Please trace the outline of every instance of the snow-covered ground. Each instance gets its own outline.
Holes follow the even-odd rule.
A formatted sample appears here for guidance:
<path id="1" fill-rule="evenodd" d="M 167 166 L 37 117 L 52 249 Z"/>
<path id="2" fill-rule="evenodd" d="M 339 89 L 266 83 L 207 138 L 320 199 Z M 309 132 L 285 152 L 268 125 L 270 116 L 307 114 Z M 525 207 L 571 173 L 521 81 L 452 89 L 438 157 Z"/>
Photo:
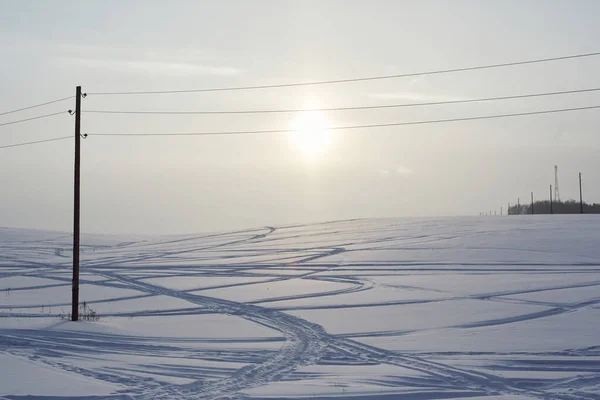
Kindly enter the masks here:
<path id="1" fill-rule="evenodd" d="M 0 399 L 325 399 L 332 398 L 371 399 L 600 399 L 600 218 L 593 216 L 518 216 L 514 217 L 358 220 L 294 226 L 266 227 L 234 232 L 162 237 L 87 235 L 82 236 L 81 300 L 97 312 L 101 321 L 72 323 L 61 319 L 58 314 L 70 312 L 71 280 L 70 234 L 51 232 L 0 228 Z"/>

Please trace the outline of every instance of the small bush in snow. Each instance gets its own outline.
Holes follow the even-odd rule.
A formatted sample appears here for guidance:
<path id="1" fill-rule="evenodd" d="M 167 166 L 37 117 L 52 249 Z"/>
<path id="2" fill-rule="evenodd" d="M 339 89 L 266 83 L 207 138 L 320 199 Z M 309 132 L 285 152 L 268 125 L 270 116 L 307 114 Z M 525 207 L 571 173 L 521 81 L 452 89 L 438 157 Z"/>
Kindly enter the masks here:
<path id="1" fill-rule="evenodd" d="M 86 302 L 79 305 L 79 320 L 94 322 L 98 322 L 100 318 L 97 314 L 95 310 L 88 306 Z M 64 311 L 59 314 L 59 318 L 62 320 L 72 320 L 72 313 L 65 313 Z"/>

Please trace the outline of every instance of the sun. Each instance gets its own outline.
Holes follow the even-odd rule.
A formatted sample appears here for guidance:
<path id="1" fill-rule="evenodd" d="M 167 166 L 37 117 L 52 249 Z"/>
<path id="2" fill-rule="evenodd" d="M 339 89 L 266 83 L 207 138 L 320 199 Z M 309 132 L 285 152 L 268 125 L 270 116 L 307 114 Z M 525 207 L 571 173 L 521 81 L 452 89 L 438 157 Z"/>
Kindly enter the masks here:
<path id="1" fill-rule="evenodd" d="M 324 114 L 318 111 L 310 111 L 306 112 L 302 112 L 293 122 L 292 126 L 291 139 L 299 149 L 309 156 L 315 156 L 325 151 L 329 147 L 331 140 L 330 126 Z"/>

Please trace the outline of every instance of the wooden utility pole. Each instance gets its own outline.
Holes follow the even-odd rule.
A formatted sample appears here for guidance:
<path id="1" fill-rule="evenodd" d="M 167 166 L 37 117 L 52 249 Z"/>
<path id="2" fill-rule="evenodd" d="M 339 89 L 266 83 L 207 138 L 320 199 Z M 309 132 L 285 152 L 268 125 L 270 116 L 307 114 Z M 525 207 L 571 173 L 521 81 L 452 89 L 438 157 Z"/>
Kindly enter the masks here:
<path id="1" fill-rule="evenodd" d="M 73 266 L 72 289 L 72 321 L 78 321 L 79 289 L 79 269 L 80 235 L 80 148 L 81 136 L 80 127 L 81 105 L 81 86 L 76 86 L 75 131 L 75 149 L 74 172 L 74 219 L 73 242 Z"/>
<path id="2" fill-rule="evenodd" d="M 550 214 L 553 214 L 553 207 L 552 190 L 552 185 L 550 185 L 550 204 L 549 202 L 550 208 Z"/>
<path id="3" fill-rule="evenodd" d="M 534 199 L 533 192 L 531 192 L 531 214 L 534 214 Z"/>
<path id="4" fill-rule="evenodd" d="M 582 191 L 582 182 L 581 173 L 579 173 L 579 182 L 580 200 L 580 213 L 582 214 L 584 213 L 583 208 Z"/>

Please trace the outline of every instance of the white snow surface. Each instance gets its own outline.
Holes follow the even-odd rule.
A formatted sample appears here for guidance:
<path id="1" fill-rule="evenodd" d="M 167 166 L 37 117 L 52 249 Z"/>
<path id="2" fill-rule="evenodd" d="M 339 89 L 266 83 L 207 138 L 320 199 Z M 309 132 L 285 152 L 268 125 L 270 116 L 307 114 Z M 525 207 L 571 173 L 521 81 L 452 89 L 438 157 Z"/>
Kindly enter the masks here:
<path id="1" fill-rule="evenodd" d="M 107 399 L 231 399 L 241 400 L 312 399 L 399 400 L 470 399 L 477 400 L 600 399 L 600 216 L 539 216 L 366 219 L 177 236 L 82 235 L 80 299 L 101 318 L 96 322 L 70 322 L 63 317 L 70 311 L 72 263 L 71 234 L 0 227 L 0 400 Z"/>

